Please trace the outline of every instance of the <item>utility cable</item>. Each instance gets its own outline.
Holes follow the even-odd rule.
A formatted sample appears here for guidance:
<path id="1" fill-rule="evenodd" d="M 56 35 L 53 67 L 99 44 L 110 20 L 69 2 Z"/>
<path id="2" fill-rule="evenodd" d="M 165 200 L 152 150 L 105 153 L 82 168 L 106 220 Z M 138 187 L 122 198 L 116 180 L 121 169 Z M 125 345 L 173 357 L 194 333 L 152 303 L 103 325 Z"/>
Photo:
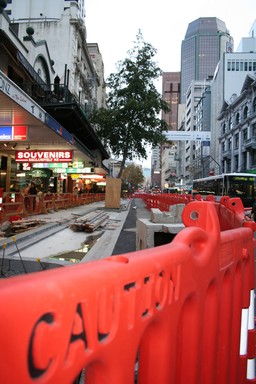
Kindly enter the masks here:
<path id="1" fill-rule="evenodd" d="M 16 248 L 18 252 L 22 265 L 25 273 L 27 273 L 25 266 L 20 253 L 17 243 L 15 235 L 14 237 L 13 235 L 12 239 L 14 242 L 16 246 Z"/>

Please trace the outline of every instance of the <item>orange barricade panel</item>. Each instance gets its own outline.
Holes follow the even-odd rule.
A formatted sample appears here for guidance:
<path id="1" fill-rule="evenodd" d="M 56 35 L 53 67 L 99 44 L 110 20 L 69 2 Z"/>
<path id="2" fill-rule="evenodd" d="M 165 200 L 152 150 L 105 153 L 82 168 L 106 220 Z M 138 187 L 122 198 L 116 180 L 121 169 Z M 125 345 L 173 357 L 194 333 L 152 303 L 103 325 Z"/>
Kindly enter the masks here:
<path id="1" fill-rule="evenodd" d="M 183 219 L 186 226 L 170 244 L 132 253 L 111 257 L 98 261 L 11 278 L 0 282 L 0 299 L 1 303 L 0 324 L 1 343 L 0 348 L 0 383 L 46 383 L 72 383 L 80 372 L 85 369 L 86 384 L 133 384 L 136 376 L 138 384 L 241 384 L 249 382 L 247 364 L 249 357 L 254 362 L 255 355 L 251 341 L 247 343 L 248 336 L 252 330 L 245 320 L 251 306 L 252 294 L 254 287 L 254 242 L 252 229 L 245 227 L 221 231 L 216 207 L 214 202 L 197 202 L 188 203 L 183 212 Z M 256 382 L 254 377 L 250 382 Z"/>

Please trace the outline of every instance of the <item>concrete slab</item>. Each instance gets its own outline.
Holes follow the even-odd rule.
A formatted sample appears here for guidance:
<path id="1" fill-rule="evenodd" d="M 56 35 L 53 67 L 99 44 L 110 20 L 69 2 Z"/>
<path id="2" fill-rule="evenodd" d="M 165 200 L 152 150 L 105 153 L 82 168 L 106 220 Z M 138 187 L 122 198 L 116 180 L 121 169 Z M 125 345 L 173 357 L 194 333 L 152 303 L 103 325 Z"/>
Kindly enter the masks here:
<path id="1" fill-rule="evenodd" d="M 156 243 L 160 246 L 161 240 L 156 241 L 156 234 L 167 233 L 171 234 L 170 240 L 185 227 L 183 223 L 170 223 L 168 224 L 159 222 L 155 223 L 148 219 L 137 219 L 136 242 L 136 250 L 139 250 L 156 247 Z M 164 245 L 164 238 L 163 240 L 162 239 Z"/>

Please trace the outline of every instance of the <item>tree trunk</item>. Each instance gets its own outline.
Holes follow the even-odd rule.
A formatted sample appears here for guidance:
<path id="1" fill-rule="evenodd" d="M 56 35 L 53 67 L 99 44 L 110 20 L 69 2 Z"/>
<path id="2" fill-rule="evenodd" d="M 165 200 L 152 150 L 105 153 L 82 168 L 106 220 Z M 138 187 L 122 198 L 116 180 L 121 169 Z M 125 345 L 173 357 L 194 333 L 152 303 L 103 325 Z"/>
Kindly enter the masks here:
<path id="1" fill-rule="evenodd" d="M 123 156 L 123 160 L 122 158 L 120 169 L 118 174 L 118 178 L 121 178 L 122 176 L 123 171 L 125 167 L 125 164 L 126 158 L 127 157 Z"/>

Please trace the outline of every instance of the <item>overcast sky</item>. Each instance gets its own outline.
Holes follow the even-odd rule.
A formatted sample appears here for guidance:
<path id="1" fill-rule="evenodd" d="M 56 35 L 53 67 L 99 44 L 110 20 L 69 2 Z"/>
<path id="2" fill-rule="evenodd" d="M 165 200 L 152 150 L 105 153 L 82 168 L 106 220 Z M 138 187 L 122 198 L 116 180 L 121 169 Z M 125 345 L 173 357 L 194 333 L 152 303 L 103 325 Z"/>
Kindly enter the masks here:
<path id="1" fill-rule="evenodd" d="M 250 30 L 256 18 L 256 0 L 195 0 L 175 1 L 159 0 L 155 1 L 137 0 L 126 1 L 122 0 L 85 0 L 87 38 L 87 42 L 97 42 L 104 61 L 106 79 L 110 73 L 116 72 L 116 62 L 127 58 L 127 51 L 133 47 L 137 32 L 141 29 L 144 40 L 152 45 L 158 52 L 155 58 L 162 70 L 166 72 L 180 70 L 180 53 L 181 43 L 184 38 L 189 23 L 201 17 L 216 17 L 225 22 L 226 26 L 234 40 L 234 48 L 236 49 L 242 37 L 247 37 Z"/>
<path id="2" fill-rule="evenodd" d="M 149 43 L 158 50 L 154 59 L 162 70 L 166 72 L 180 71 L 180 49 L 189 23 L 201 17 L 216 17 L 224 22 L 234 40 L 235 51 L 242 37 L 248 37 L 249 32 L 256 18 L 256 0 L 187 0 L 183 1 L 159 0 L 155 1 L 137 0 L 126 1 L 122 0 L 85 0 L 87 39 L 89 43 L 98 43 L 103 59 L 105 68 L 105 79 L 111 73 L 116 72 L 116 63 L 123 60 L 127 57 L 127 51 L 133 48 L 137 32 L 141 30 L 145 42 Z M 161 93 L 161 78 L 157 87 Z"/>

